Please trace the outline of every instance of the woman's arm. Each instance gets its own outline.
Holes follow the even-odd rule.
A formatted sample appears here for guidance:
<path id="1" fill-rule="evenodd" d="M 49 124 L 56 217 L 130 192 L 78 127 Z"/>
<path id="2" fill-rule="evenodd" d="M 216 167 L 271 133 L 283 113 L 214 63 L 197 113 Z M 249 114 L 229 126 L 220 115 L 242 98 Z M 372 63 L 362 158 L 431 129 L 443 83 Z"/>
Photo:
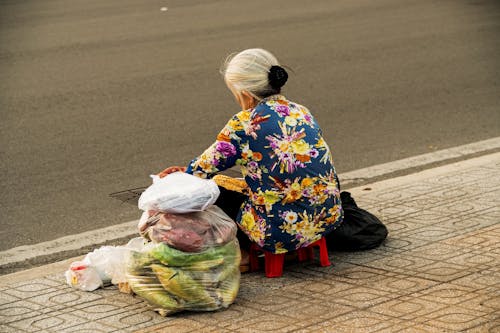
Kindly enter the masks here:
<path id="1" fill-rule="evenodd" d="M 241 156 L 240 142 L 246 135 L 244 129 L 244 122 L 249 121 L 250 111 L 241 111 L 230 119 L 224 128 L 220 132 L 217 137 L 216 141 L 199 156 L 191 161 L 188 166 L 186 172 L 204 178 L 210 178 L 219 172 L 234 166 L 236 162 Z"/>

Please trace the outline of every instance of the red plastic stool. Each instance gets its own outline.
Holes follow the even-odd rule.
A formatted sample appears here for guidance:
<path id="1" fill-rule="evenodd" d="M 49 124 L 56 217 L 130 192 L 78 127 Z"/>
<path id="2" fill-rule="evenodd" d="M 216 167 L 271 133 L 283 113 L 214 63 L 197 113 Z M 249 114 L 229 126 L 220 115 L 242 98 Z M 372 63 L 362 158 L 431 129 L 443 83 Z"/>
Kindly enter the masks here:
<path id="1" fill-rule="evenodd" d="M 262 252 L 264 253 L 265 269 L 265 274 L 267 278 L 281 277 L 283 273 L 283 268 L 285 253 L 279 254 L 275 254 L 264 250 L 256 244 L 252 243 L 249 251 L 250 271 L 255 271 L 259 270 L 259 265 L 258 254 Z M 321 239 L 303 248 L 297 249 L 298 261 L 312 260 L 314 257 L 313 247 L 319 247 L 320 263 L 322 267 L 330 266 L 331 264 L 328 257 L 328 252 L 325 238 L 321 238 Z"/>
<path id="2" fill-rule="evenodd" d="M 318 247 L 319 249 L 320 265 L 323 267 L 330 266 L 331 264 L 329 260 L 326 240 L 324 237 L 319 240 L 311 244 L 306 247 L 301 248 L 297 250 L 298 260 L 301 262 L 306 260 L 310 260 L 314 259 L 314 254 L 313 247 Z"/>

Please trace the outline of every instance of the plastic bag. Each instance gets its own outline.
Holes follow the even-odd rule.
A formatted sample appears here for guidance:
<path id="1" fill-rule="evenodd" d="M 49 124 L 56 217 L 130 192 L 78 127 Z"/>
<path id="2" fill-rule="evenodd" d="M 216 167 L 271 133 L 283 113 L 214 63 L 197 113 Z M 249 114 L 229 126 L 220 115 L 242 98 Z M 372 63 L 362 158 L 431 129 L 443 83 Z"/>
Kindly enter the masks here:
<path id="1" fill-rule="evenodd" d="M 65 276 L 67 284 L 75 288 L 85 291 L 92 291 L 97 289 L 103 286 L 103 281 L 100 275 L 97 270 L 87 263 L 82 261 L 76 261 L 71 264 L 69 269 L 65 272 Z"/>
<path id="2" fill-rule="evenodd" d="M 329 249 L 339 251 L 359 251 L 372 249 L 377 247 L 385 240 L 388 235 L 388 231 L 386 227 L 376 216 L 361 208 L 359 208 L 349 192 L 343 191 L 341 194 L 342 207 L 344 211 L 344 218 L 340 226 L 325 236 Z"/>
<path id="3" fill-rule="evenodd" d="M 144 247 L 145 239 L 140 237 L 130 240 L 126 246 L 104 246 L 87 254 L 82 261 L 73 262 L 65 273 L 67 284 L 75 288 L 86 291 L 92 291 L 109 283 L 116 284 L 122 283 L 127 281 L 126 276 L 126 260 L 131 250 L 139 251 Z"/>
<path id="4" fill-rule="evenodd" d="M 204 179 L 188 174 L 181 172 L 175 172 L 163 178 L 156 176 L 152 176 L 153 180 L 153 184 L 146 189 L 139 198 L 138 205 L 139 209 L 146 211 L 150 210 L 171 213 L 186 213 L 200 211 L 204 210 L 215 202 L 219 194 L 219 189 L 215 181 L 208 179 Z"/>
<path id="5" fill-rule="evenodd" d="M 237 229 L 234 222 L 218 206 L 210 206 L 207 210 L 199 212 L 184 214 L 158 213 L 150 212 L 152 215 L 139 225 L 139 231 L 142 236 L 157 243 L 162 242 L 176 249 L 186 252 L 199 252 L 209 247 L 223 245 L 235 238 Z"/>
<path id="6" fill-rule="evenodd" d="M 164 315 L 185 310 L 198 311 L 210 311 L 228 307 L 235 299 L 239 289 L 240 275 L 239 266 L 241 258 L 238 241 L 234 240 L 222 246 L 209 248 L 205 251 L 196 253 L 187 253 L 174 249 L 163 243 L 151 243 L 151 247 L 143 251 L 135 251 L 131 253 L 128 263 L 128 282 L 132 290 L 151 304 L 155 310 Z"/>
<path id="7" fill-rule="evenodd" d="M 127 280 L 133 292 L 147 300 L 159 314 L 166 315 L 184 310 L 199 311 L 210 311 L 228 307 L 235 299 L 239 290 L 241 253 L 236 236 L 237 227 L 235 223 L 217 207 L 213 206 L 206 211 L 192 214 L 175 216 L 175 223 L 173 214 L 161 214 L 165 219 L 165 223 L 157 221 L 144 230 L 145 234 L 153 240 L 140 251 L 130 251 L 127 266 Z M 175 243 L 176 236 L 169 235 L 172 230 L 183 230 L 187 225 L 187 231 L 197 234 L 202 240 L 201 245 L 196 247 L 196 252 L 191 248 L 187 248 L 183 239 L 180 243 Z M 164 228 L 169 222 L 171 229 Z"/>

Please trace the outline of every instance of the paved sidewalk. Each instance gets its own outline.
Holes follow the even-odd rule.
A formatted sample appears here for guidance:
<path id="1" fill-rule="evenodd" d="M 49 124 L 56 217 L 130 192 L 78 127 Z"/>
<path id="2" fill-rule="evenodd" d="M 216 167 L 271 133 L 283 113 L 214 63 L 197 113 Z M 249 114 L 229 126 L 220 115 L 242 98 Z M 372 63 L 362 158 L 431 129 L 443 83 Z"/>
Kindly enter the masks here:
<path id="1" fill-rule="evenodd" d="M 378 249 L 357 253 L 331 253 L 332 267 L 322 268 L 313 263 L 287 265 L 283 278 L 267 279 L 262 272 L 243 274 L 240 292 L 235 304 L 225 311 L 209 313 L 183 313 L 164 318 L 149 310 L 139 298 L 119 293 L 114 286 L 88 293 L 66 287 L 62 274 L 68 263 L 52 265 L 0 277 L 0 332 L 255 332 L 500 332 L 500 153 L 497 153 L 349 190 L 360 206 L 378 215 L 388 226 L 390 234 L 385 244 Z"/>

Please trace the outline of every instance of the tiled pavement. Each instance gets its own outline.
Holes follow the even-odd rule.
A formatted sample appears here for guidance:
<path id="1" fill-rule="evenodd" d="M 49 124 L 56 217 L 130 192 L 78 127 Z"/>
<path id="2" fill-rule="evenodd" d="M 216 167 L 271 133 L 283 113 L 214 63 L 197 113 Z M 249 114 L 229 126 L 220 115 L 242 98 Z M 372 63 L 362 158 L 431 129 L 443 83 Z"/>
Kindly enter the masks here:
<path id="1" fill-rule="evenodd" d="M 17 275 L 0 277 L 0 332 L 196 332 L 491 332 L 500 332 L 500 153 L 497 153 L 350 190 L 359 205 L 379 216 L 388 226 L 390 234 L 385 244 L 378 249 L 357 253 L 331 253 L 332 267 L 322 268 L 313 263 L 286 265 L 284 277 L 277 279 L 266 279 L 262 272 L 244 274 L 237 302 L 225 311 L 207 313 L 183 313 L 164 318 L 149 310 L 144 302 L 137 298 L 119 293 L 114 286 L 88 293 L 77 291 L 66 286 L 61 271 L 46 270 L 42 275 L 12 281 Z"/>

